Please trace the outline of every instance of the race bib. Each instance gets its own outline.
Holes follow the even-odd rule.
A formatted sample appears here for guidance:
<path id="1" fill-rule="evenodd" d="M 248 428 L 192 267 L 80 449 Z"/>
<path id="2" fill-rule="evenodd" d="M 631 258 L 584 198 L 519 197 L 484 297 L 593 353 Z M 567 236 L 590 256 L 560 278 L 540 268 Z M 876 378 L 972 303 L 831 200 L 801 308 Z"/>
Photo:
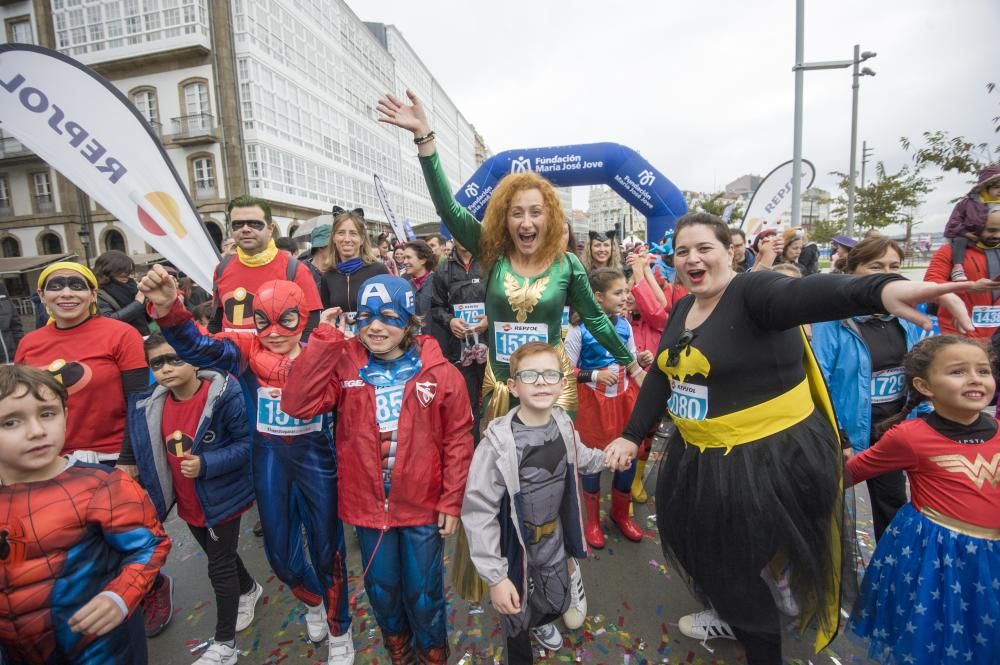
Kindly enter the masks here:
<path id="1" fill-rule="evenodd" d="M 281 389 L 269 387 L 260 387 L 257 394 L 257 431 L 269 434 L 283 436 L 293 436 L 313 432 L 319 432 L 322 428 L 322 415 L 318 415 L 310 420 L 303 420 L 290 416 L 280 409 Z"/>
<path id="2" fill-rule="evenodd" d="M 981 328 L 1000 327 L 1000 306 L 973 306 L 971 318 L 974 327 Z"/>
<path id="3" fill-rule="evenodd" d="M 548 325 L 541 323 L 496 322 L 494 328 L 494 345 L 497 361 L 502 362 L 508 362 L 512 353 L 519 347 L 528 342 L 537 341 L 548 343 Z"/>
<path id="4" fill-rule="evenodd" d="M 671 392 L 668 402 L 668 409 L 674 417 L 690 420 L 706 420 L 708 408 L 708 390 L 707 386 L 696 385 L 671 379 Z"/>
<path id="5" fill-rule="evenodd" d="M 380 432 L 392 432 L 398 429 L 405 384 L 400 385 L 375 387 L 375 399 L 376 419 Z"/>
<path id="6" fill-rule="evenodd" d="M 568 305 L 563 308 L 562 312 L 561 321 L 560 325 L 562 338 L 566 339 L 565 338 L 569 330 L 570 324 L 570 308 Z"/>
<path id="7" fill-rule="evenodd" d="M 893 367 L 873 373 L 871 387 L 871 398 L 872 404 L 881 404 L 895 402 L 903 398 L 905 383 L 904 367 Z"/>
<path id="8" fill-rule="evenodd" d="M 341 315 L 346 322 L 346 331 L 348 334 L 356 336 L 358 331 L 357 320 L 356 322 L 357 312 L 346 312 Z"/>
<path id="9" fill-rule="evenodd" d="M 481 303 L 473 303 L 457 304 L 453 305 L 454 315 L 456 318 L 460 318 L 470 327 L 478 324 L 481 317 L 485 317 L 485 304 Z"/>

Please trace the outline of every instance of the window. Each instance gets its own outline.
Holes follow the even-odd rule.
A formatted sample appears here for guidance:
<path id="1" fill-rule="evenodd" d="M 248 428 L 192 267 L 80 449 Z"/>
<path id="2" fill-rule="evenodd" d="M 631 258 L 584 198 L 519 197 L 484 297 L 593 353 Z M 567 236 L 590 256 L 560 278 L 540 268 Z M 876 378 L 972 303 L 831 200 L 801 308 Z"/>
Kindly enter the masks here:
<path id="1" fill-rule="evenodd" d="M 143 88 L 132 91 L 132 102 L 140 113 L 152 126 L 159 134 L 159 120 L 157 98 L 156 90 L 152 88 Z"/>
<path id="2" fill-rule="evenodd" d="M 205 220 L 205 226 L 216 249 L 221 250 L 221 246 L 223 238 L 223 232 L 217 223 L 211 220 Z"/>
<path id="3" fill-rule="evenodd" d="M 35 42 L 30 17 L 19 17 L 12 19 L 8 19 L 7 23 L 8 41 L 17 43 L 34 44 Z"/>
<path id="4" fill-rule="evenodd" d="M 194 157 L 191 161 L 191 164 L 194 187 L 194 198 L 199 199 L 212 198 L 216 198 L 216 186 L 214 172 L 214 165 L 211 156 Z"/>
<path id="5" fill-rule="evenodd" d="M 39 172 L 32 174 L 33 190 L 33 196 L 35 203 L 37 212 L 52 212 L 54 209 L 52 197 L 50 180 L 48 172 Z"/>
<path id="6" fill-rule="evenodd" d="M 184 85 L 184 107 L 188 127 L 192 129 L 210 129 L 210 122 L 208 117 L 209 109 L 208 87 L 206 82 L 199 81 Z"/>
<path id="7" fill-rule="evenodd" d="M 9 215 L 13 214 L 11 201 L 10 198 L 10 191 L 8 177 L 5 175 L 0 175 L 0 215 Z"/>
<path id="8" fill-rule="evenodd" d="M 61 239 L 57 234 L 50 232 L 43 234 L 40 239 L 40 245 L 43 254 L 59 254 L 63 253 L 62 243 Z"/>
<path id="9" fill-rule="evenodd" d="M 0 248 L 4 257 L 17 257 L 21 256 L 20 242 L 14 236 L 6 236 L 0 242 Z"/>
<path id="10" fill-rule="evenodd" d="M 127 253 L 124 236 L 118 231 L 114 229 L 110 229 L 105 234 L 104 240 L 105 250 L 115 250 Z"/>

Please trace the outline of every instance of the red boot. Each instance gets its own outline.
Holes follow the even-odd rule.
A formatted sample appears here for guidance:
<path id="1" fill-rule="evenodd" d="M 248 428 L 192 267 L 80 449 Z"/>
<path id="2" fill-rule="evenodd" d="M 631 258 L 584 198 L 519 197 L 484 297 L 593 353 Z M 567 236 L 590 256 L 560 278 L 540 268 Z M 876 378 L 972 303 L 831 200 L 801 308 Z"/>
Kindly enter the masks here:
<path id="1" fill-rule="evenodd" d="M 630 516 L 629 511 L 632 499 L 629 491 L 624 491 L 612 490 L 612 508 L 610 514 L 611 520 L 615 523 L 626 538 L 632 541 L 637 542 L 641 540 L 643 535 L 642 531 Z"/>
<path id="2" fill-rule="evenodd" d="M 596 549 L 603 549 L 605 545 L 605 539 L 600 524 L 600 497 L 599 493 L 595 493 L 583 492 L 586 512 L 586 518 L 584 526 L 584 532 L 585 538 L 589 546 Z"/>

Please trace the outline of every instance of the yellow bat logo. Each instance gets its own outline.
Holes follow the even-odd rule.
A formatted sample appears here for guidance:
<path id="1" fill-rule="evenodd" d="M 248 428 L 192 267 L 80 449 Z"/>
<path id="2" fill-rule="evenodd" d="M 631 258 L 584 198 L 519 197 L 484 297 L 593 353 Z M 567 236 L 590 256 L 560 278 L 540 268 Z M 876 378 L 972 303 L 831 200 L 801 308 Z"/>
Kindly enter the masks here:
<path id="1" fill-rule="evenodd" d="M 985 481 L 989 481 L 992 486 L 996 487 L 1000 482 L 1000 453 L 996 453 L 991 461 L 987 461 L 981 454 L 977 455 L 975 460 L 970 462 L 967 458 L 961 455 L 946 455 L 931 457 L 930 460 L 949 472 L 965 474 L 977 487 L 981 489 Z"/>
<path id="2" fill-rule="evenodd" d="M 689 345 L 679 352 L 679 358 L 677 364 L 673 366 L 668 365 L 669 349 L 661 353 L 659 361 L 660 366 L 664 373 L 677 380 L 683 382 L 689 377 L 700 374 L 708 379 L 711 369 L 711 365 L 708 359 L 698 348 Z"/>

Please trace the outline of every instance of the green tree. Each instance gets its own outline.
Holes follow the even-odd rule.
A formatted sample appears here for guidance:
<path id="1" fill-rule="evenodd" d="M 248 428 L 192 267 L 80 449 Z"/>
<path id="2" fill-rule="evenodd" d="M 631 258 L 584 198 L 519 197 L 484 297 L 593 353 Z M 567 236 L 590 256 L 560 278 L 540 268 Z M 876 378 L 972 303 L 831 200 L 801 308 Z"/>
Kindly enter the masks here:
<path id="1" fill-rule="evenodd" d="M 721 218 L 724 214 L 727 207 L 734 205 L 727 222 L 730 226 L 739 224 L 742 219 L 744 211 L 741 203 L 737 202 L 735 204 L 731 201 L 724 198 L 726 192 L 720 192 L 705 197 L 692 200 L 689 209 L 693 211 L 703 211 L 717 216 Z"/>
<path id="2" fill-rule="evenodd" d="M 843 233 L 845 226 L 845 220 L 835 219 L 817 219 L 812 225 L 809 234 L 811 240 L 821 244 L 829 242 L 834 236 Z"/>
<path id="3" fill-rule="evenodd" d="M 855 191 L 854 222 L 857 230 L 879 229 L 896 224 L 907 224 L 912 218 L 911 211 L 921 204 L 925 195 L 931 191 L 933 183 L 941 179 L 922 176 L 918 170 L 911 171 L 906 165 L 894 174 L 887 173 L 883 162 L 878 162 L 875 169 L 876 177 L 864 187 L 857 187 Z M 842 192 L 832 213 L 837 222 L 846 222 L 847 214 L 848 175 L 840 172 L 831 172 L 840 178 L 839 186 Z"/>
<path id="4" fill-rule="evenodd" d="M 991 147 L 987 142 L 975 142 L 963 136 L 952 136 L 949 132 L 939 130 L 922 132 L 923 143 L 919 146 L 906 137 L 901 137 L 900 142 L 904 150 L 911 151 L 915 167 L 918 172 L 927 166 L 935 166 L 945 172 L 953 171 L 960 174 L 976 174 L 990 164 L 1000 160 L 1000 144 Z M 1000 133 L 1000 113 L 992 118 L 994 133 Z M 987 94 L 993 94 L 997 89 L 996 83 L 986 83 Z"/>

